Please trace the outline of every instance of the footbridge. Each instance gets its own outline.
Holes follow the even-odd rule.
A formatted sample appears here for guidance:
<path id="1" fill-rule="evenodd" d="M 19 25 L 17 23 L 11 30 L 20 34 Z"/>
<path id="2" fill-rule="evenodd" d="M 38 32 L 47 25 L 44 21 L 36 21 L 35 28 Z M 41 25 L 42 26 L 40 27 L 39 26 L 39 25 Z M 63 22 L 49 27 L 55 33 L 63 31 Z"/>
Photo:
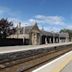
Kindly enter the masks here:
<path id="1" fill-rule="evenodd" d="M 72 42 L 67 42 L 69 43 L 58 43 L 52 44 L 40 45 L 36 45 L 22 46 L 12 46 L 4 47 L 0 47 L 0 72 L 37 72 L 36 70 L 42 66 L 46 64 L 51 62 L 61 56 L 62 56 L 67 53 L 71 51 L 72 49 Z M 42 72 L 42 71 L 38 71 L 38 72 Z M 48 70 L 47 72 L 50 72 Z M 70 58 L 65 58 L 68 59 Z M 54 68 L 54 63 L 53 65 Z M 52 66 L 48 66 L 51 67 L 52 67 Z M 47 71 L 43 71 L 44 72 L 45 72 Z M 56 71 L 51 71 L 54 72 Z"/>

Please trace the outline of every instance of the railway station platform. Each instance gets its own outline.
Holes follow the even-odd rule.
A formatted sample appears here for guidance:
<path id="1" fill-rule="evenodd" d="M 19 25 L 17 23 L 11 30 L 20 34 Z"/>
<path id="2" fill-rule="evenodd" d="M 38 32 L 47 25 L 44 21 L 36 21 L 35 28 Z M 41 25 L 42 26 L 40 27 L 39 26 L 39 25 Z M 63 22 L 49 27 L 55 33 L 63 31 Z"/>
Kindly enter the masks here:
<path id="1" fill-rule="evenodd" d="M 71 51 L 67 53 L 52 61 L 40 67 L 35 70 L 31 71 L 34 72 L 72 72 L 72 51 Z"/>
<path id="2" fill-rule="evenodd" d="M 51 44 L 41 45 L 37 45 L 21 46 L 14 46 L 0 47 L 0 72 L 15 72 L 19 71 L 20 72 L 20 70 L 23 72 L 33 72 L 31 71 L 36 72 L 60 72 L 60 70 L 62 70 L 72 59 L 72 50 L 71 52 L 72 48 L 72 42 L 67 42 L 69 43 L 59 43 Z"/>

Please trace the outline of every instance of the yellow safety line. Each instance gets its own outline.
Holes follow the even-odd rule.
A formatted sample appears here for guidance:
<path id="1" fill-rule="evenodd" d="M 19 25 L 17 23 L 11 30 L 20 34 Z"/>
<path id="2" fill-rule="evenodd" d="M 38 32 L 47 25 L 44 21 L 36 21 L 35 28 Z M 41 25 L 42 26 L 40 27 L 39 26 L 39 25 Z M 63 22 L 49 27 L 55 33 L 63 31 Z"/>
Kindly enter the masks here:
<path id="1" fill-rule="evenodd" d="M 58 66 L 56 66 L 56 68 L 51 71 L 54 72 L 61 72 L 61 71 L 68 63 L 72 61 L 72 55 L 69 56 L 65 58 L 67 59 L 63 60 L 61 63 L 60 62 Z"/>
<path id="2" fill-rule="evenodd" d="M 49 63 L 48 63 L 45 65 L 31 72 L 61 72 L 61 71 L 66 65 L 72 61 L 72 51 L 69 52 L 62 56 L 56 59 Z"/>

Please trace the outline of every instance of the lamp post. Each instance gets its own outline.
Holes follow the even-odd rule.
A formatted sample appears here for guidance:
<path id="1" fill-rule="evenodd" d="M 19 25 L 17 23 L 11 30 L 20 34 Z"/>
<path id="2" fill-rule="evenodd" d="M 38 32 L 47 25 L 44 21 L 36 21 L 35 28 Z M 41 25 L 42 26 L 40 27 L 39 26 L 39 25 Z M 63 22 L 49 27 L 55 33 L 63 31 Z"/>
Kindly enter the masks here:
<path id="1" fill-rule="evenodd" d="M 17 38 L 19 38 L 21 28 L 21 24 L 20 21 L 18 25 L 17 23 Z"/>
<path id="2" fill-rule="evenodd" d="M 17 32 L 17 40 L 18 38 L 18 23 L 17 26 L 17 30 L 16 28 Z"/>
<path id="3" fill-rule="evenodd" d="M 25 43 L 25 27 L 24 25 L 23 32 L 23 46 Z M 26 25 L 26 24 L 25 23 L 25 25 Z"/>

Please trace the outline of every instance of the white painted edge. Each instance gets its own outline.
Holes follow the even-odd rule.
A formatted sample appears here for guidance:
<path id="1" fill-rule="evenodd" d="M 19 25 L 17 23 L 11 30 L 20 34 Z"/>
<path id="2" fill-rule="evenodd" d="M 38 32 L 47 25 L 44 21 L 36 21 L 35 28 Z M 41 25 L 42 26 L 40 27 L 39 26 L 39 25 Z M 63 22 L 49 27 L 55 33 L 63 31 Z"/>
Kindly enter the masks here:
<path id="1" fill-rule="evenodd" d="M 68 60 L 66 57 L 72 56 L 72 51 L 71 51 L 59 57 L 60 57 L 34 70 L 32 72 L 49 72 L 49 71 L 53 72 L 53 70 L 49 70 L 52 69 L 52 68 L 50 68 L 50 67 L 52 67 L 52 65 L 56 66 L 56 63 L 58 66 L 59 60 L 61 62 L 61 60 L 65 60 L 66 59 Z M 46 71 L 44 70 L 44 71 L 42 71 L 43 69 L 47 67 L 48 71 Z M 69 59 L 69 61 L 67 61 L 68 62 L 72 60 L 72 57 L 71 57 L 71 59 Z M 67 65 L 67 63 L 64 64 Z M 54 71 L 54 72 L 57 72 L 57 71 Z M 55 68 L 53 68 L 54 70 Z M 61 69 L 63 69 L 61 68 Z M 55 65 L 54 64 L 55 64 Z M 48 68 L 49 67 L 49 68 Z"/>

